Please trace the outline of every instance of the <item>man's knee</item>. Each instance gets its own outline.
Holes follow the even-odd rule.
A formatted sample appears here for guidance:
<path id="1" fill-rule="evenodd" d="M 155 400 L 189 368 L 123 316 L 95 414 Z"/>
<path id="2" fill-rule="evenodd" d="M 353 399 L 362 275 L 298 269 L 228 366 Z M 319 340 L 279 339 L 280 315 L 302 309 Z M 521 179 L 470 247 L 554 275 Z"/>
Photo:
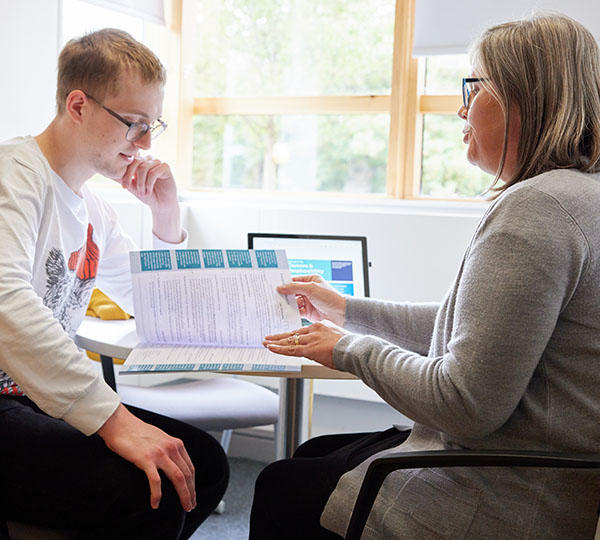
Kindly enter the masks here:
<path id="1" fill-rule="evenodd" d="M 227 457 L 222 447 L 213 437 L 202 431 L 198 431 L 194 436 L 182 437 L 185 446 L 189 456 L 195 469 L 196 487 L 198 491 L 215 490 L 215 495 L 218 499 L 215 504 L 216 506 L 223 495 L 228 483 L 229 477 L 229 466 Z"/>
<path id="2" fill-rule="evenodd" d="M 179 495 L 171 481 L 166 476 L 163 471 L 160 471 L 161 485 L 161 497 L 158 510 L 164 518 L 169 520 L 172 523 L 178 523 L 179 521 L 183 521 L 185 514 Z M 150 492 L 148 487 L 148 494 L 146 503 L 151 512 L 157 512 L 151 508 L 150 503 Z"/>
<path id="3" fill-rule="evenodd" d="M 173 485 L 163 472 L 160 470 L 161 486 L 161 497 L 158 508 L 156 510 L 151 507 L 150 500 L 150 493 L 149 486 L 145 497 L 138 503 L 140 510 L 136 512 L 134 521 L 143 526 L 144 534 L 138 537 L 151 538 L 179 538 L 185 519 L 185 513 L 178 495 Z"/>
<path id="4" fill-rule="evenodd" d="M 156 426 L 170 435 L 183 441 L 186 450 L 195 469 L 197 489 L 203 486 L 210 488 L 218 485 L 217 489 L 226 489 L 229 476 L 229 468 L 226 454 L 220 444 L 210 435 L 202 430 L 180 421 L 134 407 L 128 407 L 131 412 L 146 422 Z"/>

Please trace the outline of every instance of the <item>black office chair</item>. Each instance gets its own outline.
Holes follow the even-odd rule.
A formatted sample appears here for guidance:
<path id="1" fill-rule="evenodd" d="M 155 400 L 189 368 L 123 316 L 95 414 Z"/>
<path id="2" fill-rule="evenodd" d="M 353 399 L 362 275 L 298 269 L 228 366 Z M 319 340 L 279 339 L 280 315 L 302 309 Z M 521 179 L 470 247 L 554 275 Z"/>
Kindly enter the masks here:
<path id="1" fill-rule="evenodd" d="M 0 540 L 75 540 L 78 536 L 75 531 L 64 531 L 46 528 L 19 522 L 8 522 L 3 526 L 7 527 L 2 531 L 0 531 Z"/>
<path id="2" fill-rule="evenodd" d="M 427 451 L 396 453 L 374 460 L 370 463 L 357 498 L 346 534 L 346 540 L 359 540 L 361 536 L 375 499 L 386 477 L 395 470 L 434 467 L 534 467 L 573 468 L 595 469 L 600 468 L 600 455 L 590 455 L 584 456 L 559 453 L 528 451 L 460 450 L 443 450 L 439 451 Z"/>

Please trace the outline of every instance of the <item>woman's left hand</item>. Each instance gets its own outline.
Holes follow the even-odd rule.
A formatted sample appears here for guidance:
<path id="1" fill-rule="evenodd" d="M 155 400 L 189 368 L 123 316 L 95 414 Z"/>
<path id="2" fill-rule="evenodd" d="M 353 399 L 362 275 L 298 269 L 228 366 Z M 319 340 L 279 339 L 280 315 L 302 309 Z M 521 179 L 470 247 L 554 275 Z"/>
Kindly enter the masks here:
<path id="1" fill-rule="evenodd" d="M 333 362 L 333 350 L 338 341 L 349 332 L 327 320 L 325 320 L 291 332 L 268 336 L 264 338 L 263 345 L 272 352 L 288 356 L 304 357 L 317 362 L 327 367 L 335 369 Z"/>

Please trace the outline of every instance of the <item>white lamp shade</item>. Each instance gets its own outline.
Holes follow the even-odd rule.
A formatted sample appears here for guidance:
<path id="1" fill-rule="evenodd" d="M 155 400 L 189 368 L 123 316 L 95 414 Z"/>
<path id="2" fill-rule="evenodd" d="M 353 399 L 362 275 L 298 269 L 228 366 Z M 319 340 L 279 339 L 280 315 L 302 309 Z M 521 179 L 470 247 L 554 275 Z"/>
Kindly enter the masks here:
<path id="1" fill-rule="evenodd" d="M 538 11 L 553 11 L 562 13 L 580 22 L 590 30 L 597 40 L 600 39 L 600 4 L 595 0 L 504 0 L 500 1 L 490 0 L 416 0 L 414 51 L 414 56 L 465 53 L 472 42 L 487 28 L 496 24 L 527 17 Z"/>

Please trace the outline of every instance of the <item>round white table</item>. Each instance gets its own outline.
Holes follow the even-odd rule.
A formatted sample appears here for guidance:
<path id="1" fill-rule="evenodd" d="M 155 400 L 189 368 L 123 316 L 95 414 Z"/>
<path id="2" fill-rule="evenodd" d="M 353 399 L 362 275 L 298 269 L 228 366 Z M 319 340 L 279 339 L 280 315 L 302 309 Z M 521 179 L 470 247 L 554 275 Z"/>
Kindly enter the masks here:
<path id="1" fill-rule="evenodd" d="M 313 363 L 301 366 L 301 371 L 284 373 L 278 372 L 227 372 L 246 375 L 280 377 L 279 388 L 280 405 L 276 444 L 276 458 L 281 459 L 291 457 L 296 448 L 307 438 L 308 412 L 309 397 L 305 379 L 357 379 L 353 375 L 328 368 L 317 364 Z M 76 334 L 75 343 L 83 349 L 100 355 L 104 376 L 108 384 L 116 389 L 113 367 L 113 358 L 125 360 L 131 351 L 139 342 L 134 319 L 124 320 L 102 320 L 92 317 L 85 317 Z"/>

